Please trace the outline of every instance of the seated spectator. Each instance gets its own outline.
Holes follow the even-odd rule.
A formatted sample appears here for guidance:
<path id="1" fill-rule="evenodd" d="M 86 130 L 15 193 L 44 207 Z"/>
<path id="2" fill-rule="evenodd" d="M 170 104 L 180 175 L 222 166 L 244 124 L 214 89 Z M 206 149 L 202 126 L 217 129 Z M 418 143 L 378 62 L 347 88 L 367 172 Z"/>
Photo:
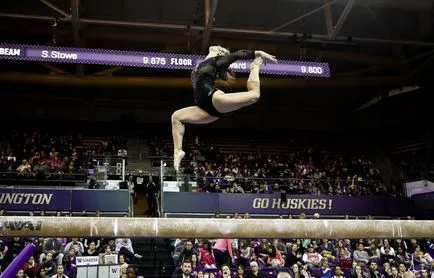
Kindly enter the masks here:
<path id="1" fill-rule="evenodd" d="M 18 278 L 29 278 L 28 275 L 26 275 L 22 269 L 20 270 L 19 270 L 15 277 Z"/>
<path id="2" fill-rule="evenodd" d="M 39 259 L 39 263 L 42 264 L 43 260 L 44 260 L 47 253 L 51 253 L 51 257 L 57 260 L 57 264 L 62 264 L 62 262 L 64 254 L 63 255 L 64 248 L 62 242 L 60 238 L 45 238 L 44 241 L 43 249 Z M 47 274 L 48 276 L 48 271 Z M 49 274 L 52 275 L 54 274 Z"/>
<path id="3" fill-rule="evenodd" d="M 327 239 L 322 239 L 321 243 L 319 247 L 319 252 L 322 256 L 332 260 L 336 259 L 335 258 L 335 248 L 331 241 L 330 241 Z"/>
<path id="4" fill-rule="evenodd" d="M 64 269 L 63 265 L 58 265 L 57 268 L 57 273 L 54 275 L 50 277 L 53 278 L 72 278 L 64 274 Z"/>
<path id="5" fill-rule="evenodd" d="M 302 264 L 295 263 L 291 266 L 290 277 L 293 278 L 308 278 L 304 275 L 304 271 L 302 266 L 300 265 Z"/>
<path id="6" fill-rule="evenodd" d="M 368 253 L 364 250 L 364 245 L 361 243 L 360 242 L 357 246 L 357 251 L 356 249 L 353 253 L 353 257 L 354 261 L 358 265 L 363 267 L 367 265 L 369 261 L 369 257 Z"/>
<path id="7" fill-rule="evenodd" d="M 78 256 L 80 256 L 85 252 L 83 243 L 78 240 L 78 238 L 72 238 L 70 242 L 66 245 L 64 249 L 64 253 L 68 253 L 70 249 L 74 249 Z"/>
<path id="8" fill-rule="evenodd" d="M 319 266 L 320 266 L 321 270 L 321 277 L 319 278 L 330 278 L 334 275 L 332 275 L 332 271 L 329 265 L 328 260 L 326 257 L 323 257 Z"/>
<path id="9" fill-rule="evenodd" d="M 389 244 L 384 244 L 386 245 L 382 246 L 380 250 L 381 256 L 382 261 L 388 261 L 392 263 L 395 262 L 395 258 L 396 256 L 395 251 L 391 246 L 390 248 Z"/>
<path id="10" fill-rule="evenodd" d="M 221 268 L 221 278 L 231 278 L 231 273 L 230 266 L 226 264 L 224 264 Z"/>
<path id="11" fill-rule="evenodd" d="M 31 173 L 32 169 L 31 164 L 25 159 L 23 159 L 21 164 L 17 169 L 18 172 L 23 175 L 27 173 Z"/>
<path id="12" fill-rule="evenodd" d="M 38 265 L 35 261 L 34 257 L 32 255 L 28 260 L 28 262 L 24 264 L 23 269 L 24 273 L 30 278 L 34 278 L 37 277 L 38 273 L 39 266 Z"/>
<path id="13" fill-rule="evenodd" d="M 250 259 L 251 262 L 256 262 L 258 264 L 259 268 L 263 268 L 263 267 L 267 266 L 267 265 L 264 260 L 263 260 L 256 255 L 253 251 L 252 256 Z"/>
<path id="14" fill-rule="evenodd" d="M 127 272 L 128 266 L 124 264 L 122 265 L 120 265 L 120 278 L 127 278 Z"/>
<path id="15" fill-rule="evenodd" d="M 97 249 L 95 242 L 90 242 L 89 246 L 88 247 L 84 252 L 82 255 L 83 256 L 94 256 L 98 254 Z"/>
<path id="16" fill-rule="evenodd" d="M 422 269 L 420 272 L 420 277 L 423 278 L 428 278 L 429 276 L 429 271 L 426 269 Z"/>
<path id="17" fill-rule="evenodd" d="M 120 148 L 119 150 L 118 148 L 117 155 L 120 157 L 127 157 L 128 155 L 128 153 L 126 149 L 124 148 Z"/>
<path id="18" fill-rule="evenodd" d="M 128 266 L 128 263 L 127 263 L 124 255 L 120 254 L 119 256 L 118 254 L 118 263 L 120 266 L 121 267 L 125 268 L 125 270 Z"/>
<path id="19" fill-rule="evenodd" d="M 180 266 L 181 262 L 180 261 L 180 257 L 181 253 L 184 249 L 185 248 L 184 241 L 179 239 L 177 239 L 174 244 L 174 249 L 172 257 L 175 267 L 176 267 Z"/>
<path id="20" fill-rule="evenodd" d="M 311 244 L 309 244 L 307 250 L 304 254 L 302 258 L 302 261 L 307 264 L 310 268 L 315 267 L 319 267 L 319 265 L 322 259 L 322 257 L 319 253 L 314 250 L 314 246 Z"/>
<path id="21" fill-rule="evenodd" d="M 98 260 L 102 263 L 100 264 L 106 264 L 105 257 L 105 256 L 110 255 L 114 255 L 115 253 L 115 252 L 111 247 L 111 246 L 107 244 L 108 245 L 104 245 L 101 249 L 101 251 L 99 255 L 100 259 Z"/>
<path id="22" fill-rule="evenodd" d="M 390 268 L 390 275 L 387 277 L 392 278 L 405 278 L 401 276 L 400 277 L 398 270 L 398 268 L 394 266 L 393 266 L 391 267 Z"/>
<path id="23" fill-rule="evenodd" d="M 344 278 L 343 273 L 343 272 L 340 266 L 336 266 L 334 271 L 334 275 L 333 278 Z M 381 277 L 376 277 L 379 278 Z"/>
<path id="24" fill-rule="evenodd" d="M 366 276 L 364 272 L 363 274 L 362 267 L 360 265 L 356 265 L 358 266 L 355 266 L 354 272 L 351 274 L 351 278 L 366 278 Z"/>
<path id="25" fill-rule="evenodd" d="M 251 272 L 247 274 L 247 278 L 265 278 L 265 276 L 264 274 L 260 272 L 258 263 L 254 261 L 253 260 L 250 264 Z"/>
<path id="26" fill-rule="evenodd" d="M 420 245 L 417 245 L 413 254 L 412 253 L 412 258 L 415 265 L 419 265 L 423 267 L 427 267 L 433 260 L 429 253 L 425 253 L 424 250 L 423 252 Z M 401 262 L 403 263 L 407 263 L 411 260 L 410 259 L 406 261 Z"/>
<path id="27" fill-rule="evenodd" d="M 234 276 L 234 278 L 244 278 L 245 276 L 244 265 L 238 265 L 237 268 L 236 272 Z"/>
<path id="28" fill-rule="evenodd" d="M 277 247 L 271 246 L 268 250 L 267 265 L 278 268 L 283 267 L 285 263 L 285 261 L 282 256 L 280 252 L 275 248 Z"/>
<path id="29" fill-rule="evenodd" d="M 210 241 L 206 240 L 203 243 L 202 247 L 199 248 L 199 262 L 203 267 L 207 269 L 212 268 L 216 268 L 214 257 L 212 252 L 211 245 Z"/>
<path id="30" fill-rule="evenodd" d="M 204 271 L 200 270 L 197 272 L 197 278 L 205 278 L 205 276 Z"/>
<path id="31" fill-rule="evenodd" d="M 374 261 L 369 263 L 369 272 L 366 273 L 366 278 L 381 278 L 381 274 L 378 270 L 378 266 L 376 261 L 375 263 Z"/>
<path id="32" fill-rule="evenodd" d="M 414 278 L 416 277 L 414 273 L 412 271 L 408 270 L 405 264 L 401 263 L 400 265 L 399 263 L 398 276 L 398 277 L 405 278 Z"/>
<path id="33" fill-rule="evenodd" d="M 193 273 L 197 273 L 197 271 L 203 269 L 202 265 L 199 262 L 196 254 L 192 254 L 191 258 L 191 262 L 192 268 Z"/>
<path id="34" fill-rule="evenodd" d="M 91 243 L 93 242 L 95 247 L 95 249 L 99 249 L 101 247 L 100 243 L 101 245 L 101 241 L 100 239 L 90 238 L 85 238 L 83 242 L 84 247 L 85 249 L 89 249 Z M 87 212 L 83 211 L 83 215 L 85 215 L 85 213 Z"/>
<path id="35" fill-rule="evenodd" d="M 128 261 L 129 262 L 131 263 L 134 259 L 134 258 L 141 259 L 142 257 L 141 255 L 134 253 L 134 250 L 132 244 L 131 239 L 127 238 L 119 238 L 115 240 L 116 247 L 115 252 L 115 253 L 119 254 L 123 254 Z"/>
<path id="36" fill-rule="evenodd" d="M 284 270 L 280 270 L 277 274 L 276 278 L 291 278 L 291 273 L 290 275 L 289 271 L 282 269 Z"/>
<path id="37" fill-rule="evenodd" d="M 336 251 L 336 257 L 340 260 L 346 260 L 351 259 L 351 253 L 345 245 L 344 247 L 344 244 L 342 240 L 339 240 L 337 244 Z"/>
<path id="38" fill-rule="evenodd" d="M 408 246 L 408 252 L 413 253 L 414 253 L 414 252 L 416 248 L 416 247 L 420 245 L 419 242 L 419 240 L 415 239 L 410 239 L 410 242 Z"/>
<path id="39" fill-rule="evenodd" d="M 63 275 L 69 278 L 75 278 L 77 274 L 77 270 L 76 261 L 75 257 L 71 258 L 69 254 L 63 257 Z M 57 273 L 59 276 L 59 265 L 57 269 Z M 70 254 L 72 251 L 71 249 Z"/>
<path id="40" fill-rule="evenodd" d="M 406 241 L 401 239 L 395 239 L 392 245 L 395 250 L 398 250 L 398 247 L 401 247 L 407 254 L 409 249 L 409 248 Z"/>
<path id="41" fill-rule="evenodd" d="M 179 271 L 176 271 L 172 277 L 173 278 L 191 278 L 195 277 L 192 274 L 192 266 L 190 261 L 188 260 L 184 260 L 181 265 L 181 267 Z M 132 276 L 127 276 L 130 277 Z"/>
<path id="42" fill-rule="evenodd" d="M 370 240 L 372 241 L 368 241 L 369 245 L 369 247 L 365 247 L 365 249 L 367 252 L 370 258 L 370 260 L 379 260 L 381 257 L 381 253 L 379 248 L 378 248 L 375 240 Z"/>
<path id="43" fill-rule="evenodd" d="M 397 249 L 396 258 L 396 262 L 399 263 L 409 264 L 411 261 L 412 257 L 406 252 L 404 250 L 400 245 Z M 414 259 L 414 263 L 417 264 L 416 259 Z M 428 262 L 425 262 L 425 266 L 426 265 L 428 265 Z M 424 262 L 422 261 L 420 261 L 422 265 Z M 422 258 L 423 260 L 425 259 L 423 258 Z"/>
<path id="44" fill-rule="evenodd" d="M 40 267 L 44 269 L 46 273 L 46 275 L 50 276 L 55 275 L 57 271 L 57 267 L 55 263 L 53 261 L 53 254 L 50 252 L 46 252 L 44 261 L 42 262 Z M 63 260 L 63 255 L 62 258 Z"/>
<path id="45" fill-rule="evenodd" d="M 287 254 L 286 258 L 285 262 L 286 261 L 285 265 L 291 267 L 295 264 L 298 263 L 302 264 L 301 263 L 302 258 L 303 254 L 299 251 L 299 245 L 295 242 L 294 242 L 288 247 L 289 251 Z"/>
<path id="46" fill-rule="evenodd" d="M 268 239 L 261 239 L 260 244 L 256 245 L 255 250 L 254 250 L 260 260 L 266 263 L 268 258 L 268 251 L 271 246 L 271 245 Z"/>
<path id="47" fill-rule="evenodd" d="M 273 245 L 281 254 L 284 259 L 286 258 L 287 250 L 286 245 L 281 241 L 283 240 L 277 239 L 273 239 Z"/>
<path id="48" fill-rule="evenodd" d="M 238 258 L 236 263 L 239 265 L 248 266 L 250 263 L 251 256 L 253 252 L 253 248 L 248 245 L 247 240 L 241 240 L 240 243 L 238 252 L 239 254 Z"/>
<path id="49" fill-rule="evenodd" d="M 37 278 L 47 278 L 51 276 L 47 275 L 46 270 L 44 268 L 40 268 L 38 271 L 38 274 Z"/>
<path id="50" fill-rule="evenodd" d="M 389 277 L 392 276 L 392 269 L 389 262 L 384 262 L 383 265 L 383 272 L 385 277 Z"/>
<path id="51" fill-rule="evenodd" d="M 179 258 L 181 264 L 184 260 L 188 260 L 191 264 L 191 258 L 193 255 L 194 253 L 196 256 L 196 253 L 193 247 L 193 243 L 191 240 L 187 240 L 185 243 L 185 247 L 181 252 Z"/>

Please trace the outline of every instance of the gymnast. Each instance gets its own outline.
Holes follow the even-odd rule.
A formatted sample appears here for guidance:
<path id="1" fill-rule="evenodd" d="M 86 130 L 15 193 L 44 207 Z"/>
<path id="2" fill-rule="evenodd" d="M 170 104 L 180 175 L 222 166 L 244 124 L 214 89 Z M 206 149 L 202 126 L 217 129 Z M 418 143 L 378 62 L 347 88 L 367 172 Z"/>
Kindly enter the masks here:
<path id="1" fill-rule="evenodd" d="M 178 173 L 180 165 L 185 153 L 182 149 L 183 139 L 185 129 L 184 124 L 208 124 L 218 120 L 222 114 L 232 112 L 255 103 L 260 99 L 260 88 L 259 71 L 260 67 L 264 61 L 278 62 L 274 56 L 262 51 L 241 50 L 231 53 L 225 48 L 218 46 L 210 46 L 208 56 L 192 71 L 191 76 L 196 106 L 185 107 L 174 112 L 171 117 L 173 143 L 174 145 L 174 168 Z M 250 74 L 247 81 L 247 91 L 227 94 L 215 87 L 215 80 L 218 78 L 227 81 L 234 78 L 231 74 L 229 67 L 231 64 L 240 59 L 255 59 L 250 66 Z"/>

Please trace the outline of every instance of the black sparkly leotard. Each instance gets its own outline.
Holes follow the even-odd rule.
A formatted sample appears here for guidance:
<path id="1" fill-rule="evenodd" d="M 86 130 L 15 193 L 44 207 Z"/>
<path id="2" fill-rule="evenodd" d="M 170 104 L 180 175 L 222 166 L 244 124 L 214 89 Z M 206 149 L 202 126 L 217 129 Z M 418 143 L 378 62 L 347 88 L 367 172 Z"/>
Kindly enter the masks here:
<path id="1" fill-rule="evenodd" d="M 194 93 L 195 104 L 213 116 L 219 117 L 222 115 L 215 108 L 212 102 L 213 94 L 218 90 L 215 86 L 215 81 L 218 77 L 224 80 L 227 80 L 226 74 L 228 71 L 228 67 L 234 62 L 240 59 L 254 59 L 255 57 L 254 51 L 246 50 L 240 50 L 226 55 L 209 58 L 203 61 L 192 71 L 191 76 Z"/>

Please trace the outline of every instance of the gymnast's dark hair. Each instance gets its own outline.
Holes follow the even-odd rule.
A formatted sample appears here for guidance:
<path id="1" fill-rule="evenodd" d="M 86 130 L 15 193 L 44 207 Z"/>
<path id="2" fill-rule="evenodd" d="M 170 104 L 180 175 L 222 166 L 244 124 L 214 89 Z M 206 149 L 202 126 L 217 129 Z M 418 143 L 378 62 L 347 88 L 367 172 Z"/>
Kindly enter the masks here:
<path id="1" fill-rule="evenodd" d="M 235 74 L 231 71 L 228 69 L 223 69 L 218 72 L 218 78 L 219 78 L 224 81 L 229 83 L 235 79 Z"/>

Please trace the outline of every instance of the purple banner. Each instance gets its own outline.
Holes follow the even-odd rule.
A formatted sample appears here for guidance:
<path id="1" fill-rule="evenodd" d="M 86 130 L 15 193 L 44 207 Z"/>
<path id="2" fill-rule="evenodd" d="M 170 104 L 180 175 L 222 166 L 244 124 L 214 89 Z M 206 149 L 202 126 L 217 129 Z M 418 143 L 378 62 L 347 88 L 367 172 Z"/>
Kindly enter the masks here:
<path id="1" fill-rule="evenodd" d="M 16 188 L 0 188 L 0 209 L 7 211 L 67 211 L 78 212 L 85 211 L 94 212 L 98 211 L 103 212 L 129 212 L 129 195 L 127 190 L 90 190 L 82 189 L 78 190 L 70 189 L 42 189 Z"/>
<path id="2" fill-rule="evenodd" d="M 28 243 L 25 247 L 14 259 L 4 271 L 1 276 L 1 278 L 16 277 L 18 277 L 17 274 L 23 267 L 28 261 L 30 257 L 34 255 L 37 250 L 37 246 L 33 243 Z"/>
<path id="3" fill-rule="evenodd" d="M 9 211 L 44 211 L 48 210 L 59 211 L 69 211 L 71 204 L 71 190 L 57 190 L 35 189 L 20 189 L 0 188 L 0 208 Z"/>
<path id="4" fill-rule="evenodd" d="M 414 204 L 412 199 L 408 198 L 398 198 L 374 196 L 338 196 L 316 195 L 288 195 L 285 203 L 281 199 L 280 194 L 240 194 L 214 193 L 164 192 L 164 213 L 223 213 L 248 213 L 252 214 L 297 215 L 304 213 L 310 216 L 317 212 L 321 215 L 341 215 L 364 216 L 370 215 L 375 216 L 386 216 L 405 217 L 414 215 Z"/>
<path id="5" fill-rule="evenodd" d="M 12 44 L 4 44 L 0 43 L 0 59 L 47 62 L 90 64 L 94 64 L 116 66 L 142 67 L 168 69 L 183 70 L 191 70 L 206 57 L 205 56 L 185 54 L 163 53 L 125 51 L 94 49 L 56 47 Z M 305 76 L 314 77 L 330 77 L 330 71 L 328 63 L 322 63 L 301 61 L 279 60 L 278 64 L 268 63 L 261 67 L 261 73 L 273 75 Z M 250 71 L 250 65 L 251 61 L 237 61 L 229 67 L 235 72 L 242 72 L 246 73 Z"/>

